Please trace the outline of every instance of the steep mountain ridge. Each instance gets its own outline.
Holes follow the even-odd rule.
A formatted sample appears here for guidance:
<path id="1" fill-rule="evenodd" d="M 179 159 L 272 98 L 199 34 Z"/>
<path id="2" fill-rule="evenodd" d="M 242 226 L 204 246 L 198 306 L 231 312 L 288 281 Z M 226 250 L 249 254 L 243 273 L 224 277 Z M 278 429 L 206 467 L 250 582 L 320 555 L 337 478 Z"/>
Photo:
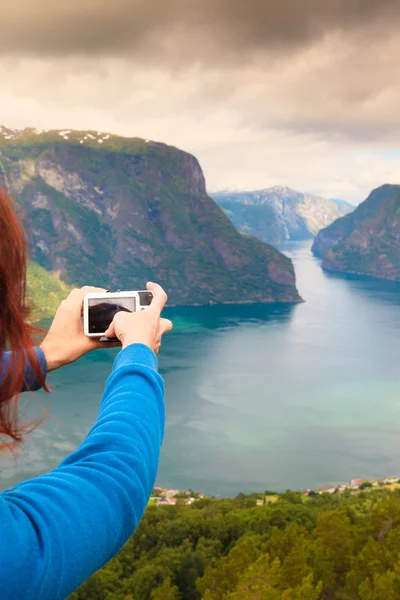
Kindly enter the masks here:
<path id="1" fill-rule="evenodd" d="M 364 275 L 393 280 L 400 280 L 400 185 L 386 184 L 373 190 L 366 200 L 358 206 L 354 212 L 339 219 L 318 234 L 312 248 L 314 255 L 323 258 L 323 267 L 328 270 Z"/>
<path id="2" fill-rule="evenodd" d="M 30 237 L 33 259 L 49 271 L 56 271 L 67 283 L 102 285 L 108 289 L 142 287 L 149 278 L 158 280 L 167 288 L 171 304 L 204 304 L 220 302 L 295 302 L 300 300 L 296 287 L 293 266 L 290 260 L 273 248 L 247 236 L 240 235 L 220 208 L 207 196 L 204 176 L 196 158 L 174 147 L 138 138 L 126 138 L 100 132 L 13 130 L 2 127 L 0 131 L 0 181 L 18 201 L 23 210 Z"/>
<path id="3" fill-rule="evenodd" d="M 213 198 L 223 209 L 238 230 L 255 236 L 268 243 L 278 243 L 288 240 L 299 240 L 313 238 L 320 229 L 328 225 L 337 218 L 350 212 L 354 207 L 343 201 L 331 200 L 301 193 L 286 186 L 281 185 L 261 190 L 249 192 L 220 192 L 212 194 Z"/>

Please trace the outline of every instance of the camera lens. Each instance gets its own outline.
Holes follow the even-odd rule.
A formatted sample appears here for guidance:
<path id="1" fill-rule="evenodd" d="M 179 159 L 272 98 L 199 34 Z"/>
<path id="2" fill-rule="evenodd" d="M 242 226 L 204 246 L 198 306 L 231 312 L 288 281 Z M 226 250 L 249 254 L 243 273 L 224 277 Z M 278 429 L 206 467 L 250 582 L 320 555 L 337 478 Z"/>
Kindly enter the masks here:
<path id="1" fill-rule="evenodd" d="M 153 298 L 153 296 L 152 292 L 148 291 L 139 291 L 139 297 L 140 305 L 143 306 L 148 306 L 150 305 Z"/>

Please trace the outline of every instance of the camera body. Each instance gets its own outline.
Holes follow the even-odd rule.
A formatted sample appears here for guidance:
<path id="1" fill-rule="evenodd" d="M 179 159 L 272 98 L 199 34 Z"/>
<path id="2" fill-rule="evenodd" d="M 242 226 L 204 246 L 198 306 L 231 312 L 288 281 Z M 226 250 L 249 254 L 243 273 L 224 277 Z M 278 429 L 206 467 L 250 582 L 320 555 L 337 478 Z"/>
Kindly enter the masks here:
<path id="1" fill-rule="evenodd" d="M 147 310 L 149 307 L 153 298 L 152 292 L 145 290 L 137 291 L 124 291 L 97 293 L 87 294 L 84 299 L 83 315 L 84 327 L 84 334 L 89 337 L 96 338 L 102 338 L 106 341 L 109 339 L 104 337 L 105 332 L 111 323 L 116 313 L 121 311 L 132 312 Z"/>

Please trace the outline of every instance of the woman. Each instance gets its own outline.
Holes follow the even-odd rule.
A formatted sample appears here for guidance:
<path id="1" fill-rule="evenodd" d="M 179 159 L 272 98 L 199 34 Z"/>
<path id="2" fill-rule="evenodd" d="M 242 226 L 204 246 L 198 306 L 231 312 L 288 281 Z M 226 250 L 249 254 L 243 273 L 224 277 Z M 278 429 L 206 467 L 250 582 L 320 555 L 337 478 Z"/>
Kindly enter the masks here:
<path id="1" fill-rule="evenodd" d="M 159 317 L 167 298 L 161 287 L 151 283 L 146 286 L 155 296 L 148 311 L 134 313 L 118 312 L 107 332 L 107 337 L 118 337 L 123 348 L 115 360 L 106 385 L 97 420 L 82 444 L 53 471 L 22 483 L 0 494 L 0 596 L 2 600 L 56 600 L 66 598 L 83 582 L 116 554 L 134 531 L 144 511 L 155 480 L 164 429 L 163 381 L 157 371 L 157 354 L 163 334 L 171 329 L 172 323 Z M 30 336 L 33 330 L 26 322 L 28 311 L 25 299 L 26 277 L 25 238 L 11 202 L 2 190 L 0 196 L 0 362 L 0 434 L 14 444 L 21 441 L 24 429 L 18 422 L 16 395 L 21 391 L 38 389 L 45 385 L 46 373 L 71 362 L 103 344 L 84 336 L 81 318 L 83 298 L 88 292 L 103 291 L 98 288 L 75 289 L 59 307 L 50 330 L 39 348 L 33 348 Z"/>

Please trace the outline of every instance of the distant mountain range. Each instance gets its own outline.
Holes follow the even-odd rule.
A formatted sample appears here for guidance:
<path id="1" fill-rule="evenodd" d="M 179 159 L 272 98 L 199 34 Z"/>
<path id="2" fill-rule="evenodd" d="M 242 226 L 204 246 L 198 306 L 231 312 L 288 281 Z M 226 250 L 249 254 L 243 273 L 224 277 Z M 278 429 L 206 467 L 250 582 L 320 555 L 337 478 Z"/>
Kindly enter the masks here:
<path id="1" fill-rule="evenodd" d="M 312 249 L 316 256 L 323 258 L 323 267 L 328 270 L 354 274 L 364 275 L 393 280 L 400 280 L 400 185 L 391 185 L 387 184 L 373 190 L 366 200 L 362 203 L 351 213 L 337 220 L 328 227 L 320 231 L 315 240 Z"/>
<path id="2" fill-rule="evenodd" d="M 221 207 L 238 230 L 258 238 L 263 241 L 274 244 L 280 243 L 288 240 L 300 240 L 312 238 L 322 229 L 338 218 L 354 210 L 354 206 L 344 201 L 338 200 L 331 200 L 296 191 L 286 186 L 276 186 L 262 190 L 248 192 L 230 191 L 213 193 L 212 197 Z"/>
<path id="3" fill-rule="evenodd" d="M 225 214 L 207 195 L 203 173 L 195 157 L 174 147 L 138 138 L 126 138 L 94 131 L 43 131 L 32 129 L 19 131 L 0 127 L 0 182 L 17 200 L 22 208 L 29 233 L 33 260 L 50 273 L 55 272 L 65 283 L 77 285 L 88 284 L 104 286 L 108 289 L 141 288 L 149 278 L 158 281 L 168 290 L 170 304 L 197 304 L 247 302 L 296 302 L 300 300 L 296 287 L 292 262 L 274 248 L 251 237 L 240 235 Z"/>

